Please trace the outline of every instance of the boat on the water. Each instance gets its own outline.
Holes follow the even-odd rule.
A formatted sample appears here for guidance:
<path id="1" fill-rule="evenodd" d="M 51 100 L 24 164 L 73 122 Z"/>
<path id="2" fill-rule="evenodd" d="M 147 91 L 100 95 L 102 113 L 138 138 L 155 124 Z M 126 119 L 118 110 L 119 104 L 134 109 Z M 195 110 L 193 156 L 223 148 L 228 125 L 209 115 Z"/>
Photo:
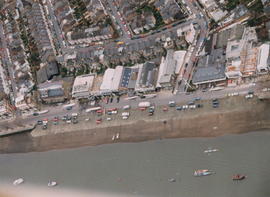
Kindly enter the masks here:
<path id="1" fill-rule="evenodd" d="M 57 182 L 53 181 L 49 181 L 48 183 L 48 187 L 53 187 L 58 185 Z"/>
<path id="2" fill-rule="evenodd" d="M 21 184 L 25 181 L 24 180 L 23 178 L 19 178 L 17 179 L 13 182 L 14 183 L 12 184 L 16 186 Z"/>
<path id="3" fill-rule="evenodd" d="M 247 176 L 239 174 L 234 175 L 232 176 L 232 180 L 236 181 L 239 180 L 244 180 Z"/>
<path id="4" fill-rule="evenodd" d="M 176 182 L 176 179 L 172 178 L 168 179 L 169 182 Z"/>
<path id="5" fill-rule="evenodd" d="M 208 149 L 203 152 L 206 153 L 211 153 L 219 151 L 220 150 L 216 149 L 208 148 Z"/>
<path id="6" fill-rule="evenodd" d="M 208 169 L 205 169 L 201 170 L 197 170 L 194 172 L 194 176 L 198 177 L 203 176 L 205 176 L 210 175 L 215 173 L 211 171 L 208 170 Z"/>

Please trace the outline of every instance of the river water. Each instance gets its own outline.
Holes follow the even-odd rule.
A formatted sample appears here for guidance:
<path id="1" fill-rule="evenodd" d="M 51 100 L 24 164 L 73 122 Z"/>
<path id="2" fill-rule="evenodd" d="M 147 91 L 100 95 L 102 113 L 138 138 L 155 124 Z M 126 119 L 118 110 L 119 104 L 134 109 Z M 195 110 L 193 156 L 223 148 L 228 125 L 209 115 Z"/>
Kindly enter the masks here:
<path id="1" fill-rule="evenodd" d="M 154 196 L 159 197 L 270 197 L 270 132 L 254 132 L 249 134 L 234 135 L 212 138 L 181 139 L 161 140 L 138 143 L 129 143 L 105 145 L 93 147 L 65 150 L 61 150 L 38 153 L 8 154 L 0 155 L 0 175 L 1 181 L 11 184 L 14 179 L 18 177 L 24 177 L 25 181 L 25 185 L 46 185 L 49 179 L 53 179 L 59 181 L 59 188 L 67 188 L 80 189 L 90 191 L 99 191 L 127 196 L 132 195 L 150 197 Z M 215 171 L 216 174 L 205 177 L 193 177 L 193 172 L 197 169 L 207 169 Z M 248 178 L 240 182 L 233 182 L 230 177 L 236 173 L 247 174 Z M 221 151 L 210 154 L 208 154 L 202 152 L 209 147 L 217 148 Z M 174 178 L 176 182 L 168 182 L 169 178 Z"/>

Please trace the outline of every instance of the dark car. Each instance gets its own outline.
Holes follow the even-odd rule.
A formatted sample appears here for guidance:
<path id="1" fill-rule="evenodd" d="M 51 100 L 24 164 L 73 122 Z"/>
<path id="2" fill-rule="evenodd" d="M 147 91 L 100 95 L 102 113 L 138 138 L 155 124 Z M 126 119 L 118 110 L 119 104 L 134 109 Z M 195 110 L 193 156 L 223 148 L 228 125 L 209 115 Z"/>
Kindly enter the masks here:
<path id="1" fill-rule="evenodd" d="M 68 110 L 72 110 L 72 106 L 69 106 L 65 109 Z"/>
<path id="2" fill-rule="evenodd" d="M 203 106 L 203 104 L 197 104 L 197 108 L 202 108 Z"/>
<path id="3" fill-rule="evenodd" d="M 42 125 L 43 121 L 42 123 L 42 120 L 38 120 L 37 123 L 38 125 Z"/>
<path id="4" fill-rule="evenodd" d="M 181 111 L 183 109 L 181 108 L 183 107 L 180 106 L 176 107 L 176 109 L 177 110 Z"/>
<path id="5" fill-rule="evenodd" d="M 38 116 L 40 114 L 36 112 L 35 113 L 34 111 L 33 116 Z"/>

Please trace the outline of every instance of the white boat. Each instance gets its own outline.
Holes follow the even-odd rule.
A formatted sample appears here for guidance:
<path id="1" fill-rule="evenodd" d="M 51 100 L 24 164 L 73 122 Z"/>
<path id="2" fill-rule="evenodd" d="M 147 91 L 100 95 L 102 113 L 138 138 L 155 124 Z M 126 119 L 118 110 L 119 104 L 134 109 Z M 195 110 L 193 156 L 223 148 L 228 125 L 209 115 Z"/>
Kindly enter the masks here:
<path id="1" fill-rule="evenodd" d="M 53 181 L 49 181 L 48 183 L 48 187 L 52 187 L 57 186 L 57 182 Z"/>
<path id="2" fill-rule="evenodd" d="M 208 148 L 208 149 L 203 152 L 206 153 L 211 153 L 219 151 L 218 149 L 214 149 Z"/>
<path id="3" fill-rule="evenodd" d="M 208 169 L 205 169 L 201 170 L 197 170 L 194 172 L 194 176 L 198 177 L 203 176 L 205 176 L 210 175 L 215 173 L 211 171 L 208 170 Z"/>
<path id="4" fill-rule="evenodd" d="M 21 184 L 25 181 L 24 180 L 23 178 L 19 178 L 17 179 L 13 182 L 14 183 L 12 184 L 16 186 Z"/>

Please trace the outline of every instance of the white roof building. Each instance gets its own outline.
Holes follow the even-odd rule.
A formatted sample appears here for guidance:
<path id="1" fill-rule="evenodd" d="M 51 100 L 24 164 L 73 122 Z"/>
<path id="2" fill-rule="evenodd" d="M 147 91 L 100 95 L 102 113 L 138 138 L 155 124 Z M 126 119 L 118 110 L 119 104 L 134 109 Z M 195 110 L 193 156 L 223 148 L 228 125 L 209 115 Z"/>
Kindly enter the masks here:
<path id="1" fill-rule="evenodd" d="M 86 74 L 88 75 L 83 75 L 76 77 L 76 78 L 73 85 L 72 93 L 72 97 L 75 98 L 86 98 L 90 96 L 91 95 L 91 91 L 94 83 L 95 75 L 93 74 Z"/>
<path id="2" fill-rule="evenodd" d="M 172 86 L 172 82 L 175 72 L 176 65 L 176 61 L 174 58 L 174 52 L 173 50 L 169 50 L 168 49 L 166 58 L 162 57 L 160 66 L 159 70 L 157 83 L 156 87 L 170 87 Z"/>
<path id="3" fill-rule="evenodd" d="M 259 48 L 259 50 L 257 58 L 257 71 L 260 73 L 267 72 L 269 68 L 268 57 L 269 59 L 269 53 L 270 45 L 268 44 L 262 44 Z"/>
<path id="4" fill-rule="evenodd" d="M 123 66 L 117 66 L 115 69 L 109 68 L 105 71 L 105 74 L 104 74 L 102 83 L 100 87 L 100 91 L 102 92 L 106 92 L 117 91 L 119 89 L 122 75 L 123 71 Z"/>

